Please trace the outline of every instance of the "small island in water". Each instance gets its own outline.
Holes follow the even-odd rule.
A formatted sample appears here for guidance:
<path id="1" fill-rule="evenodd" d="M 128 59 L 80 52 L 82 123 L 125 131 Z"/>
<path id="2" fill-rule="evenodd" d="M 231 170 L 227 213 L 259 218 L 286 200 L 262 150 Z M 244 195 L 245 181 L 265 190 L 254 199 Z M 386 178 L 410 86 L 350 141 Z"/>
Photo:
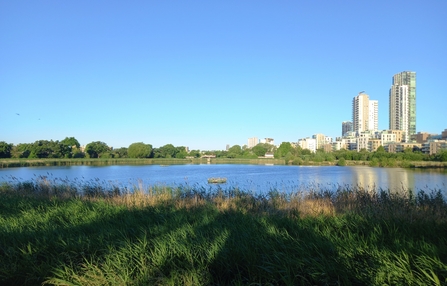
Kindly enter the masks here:
<path id="1" fill-rule="evenodd" d="M 221 177 L 223 178 L 219 177 L 211 177 L 213 178 L 208 178 L 208 183 L 211 184 L 216 184 L 225 183 L 227 182 L 227 178 Z"/>

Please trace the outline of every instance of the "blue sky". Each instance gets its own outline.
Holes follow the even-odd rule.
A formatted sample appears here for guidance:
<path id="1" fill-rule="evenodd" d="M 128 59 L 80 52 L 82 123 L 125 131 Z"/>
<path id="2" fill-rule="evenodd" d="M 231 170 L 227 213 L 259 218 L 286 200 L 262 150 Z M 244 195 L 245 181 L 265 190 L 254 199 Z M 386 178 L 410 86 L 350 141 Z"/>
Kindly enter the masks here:
<path id="1" fill-rule="evenodd" d="M 276 143 L 290 142 L 319 133 L 334 137 L 341 135 L 341 121 L 351 120 L 351 99 L 362 90 L 379 101 L 379 129 L 388 129 L 388 94 L 393 74 L 408 70 L 417 72 L 417 131 L 439 133 L 447 127 L 447 97 L 444 86 L 447 81 L 447 1 L 384 1 L 231 1 L 0 1 L 0 140 L 15 144 L 75 137 L 83 145 L 100 140 L 115 148 L 126 147 L 135 142 L 143 142 L 158 147 L 169 144 L 203 150 L 222 150 L 228 145 L 245 145 L 249 137 L 274 138 Z"/>

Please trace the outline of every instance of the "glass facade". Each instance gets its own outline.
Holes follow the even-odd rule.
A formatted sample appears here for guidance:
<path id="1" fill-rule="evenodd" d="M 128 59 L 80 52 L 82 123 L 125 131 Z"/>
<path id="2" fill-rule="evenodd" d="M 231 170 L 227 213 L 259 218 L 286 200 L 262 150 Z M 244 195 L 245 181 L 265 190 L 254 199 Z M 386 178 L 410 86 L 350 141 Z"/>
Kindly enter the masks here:
<path id="1" fill-rule="evenodd" d="M 404 71 L 393 76 L 393 81 L 389 96 L 389 129 L 402 130 L 406 132 L 405 141 L 408 141 L 411 136 L 416 134 L 416 72 Z"/>

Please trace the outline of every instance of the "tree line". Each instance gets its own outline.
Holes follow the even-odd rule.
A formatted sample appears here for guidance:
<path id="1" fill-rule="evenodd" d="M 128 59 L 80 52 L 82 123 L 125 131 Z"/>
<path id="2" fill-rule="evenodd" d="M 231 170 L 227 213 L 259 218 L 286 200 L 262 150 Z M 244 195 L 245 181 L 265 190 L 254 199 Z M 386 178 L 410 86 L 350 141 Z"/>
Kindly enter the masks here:
<path id="1" fill-rule="evenodd" d="M 436 161 L 447 162 L 447 150 L 443 150 L 434 155 L 430 155 L 408 148 L 399 153 L 387 153 L 382 145 L 374 153 L 366 150 L 356 151 L 344 149 L 326 153 L 323 149 L 318 149 L 315 153 L 288 142 L 283 142 L 279 147 L 266 143 L 260 143 L 250 149 L 246 146 L 234 145 L 227 150 L 212 151 L 188 150 L 183 146 L 175 146 L 170 143 L 155 149 L 152 145 L 141 142 L 132 143 L 127 147 L 115 149 L 100 141 L 91 142 L 82 149 L 76 137 L 67 137 L 61 141 L 45 140 L 39 140 L 33 143 L 21 143 L 16 145 L 0 141 L 0 158 L 178 158 L 182 159 L 187 157 L 198 158 L 204 155 L 214 155 L 218 158 L 244 158 L 251 159 L 263 157 L 268 153 L 272 154 L 277 159 L 283 159 L 289 164 L 301 165 L 310 162 L 332 162 L 337 161 L 342 164 L 345 160 L 368 161 L 370 166 L 394 166 L 396 161 Z"/>
<path id="2" fill-rule="evenodd" d="M 172 144 L 167 144 L 158 148 L 154 148 L 151 144 L 146 144 L 142 142 L 133 143 L 128 146 L 114 149 L 101 141 L 95 141 L 88 144 L 82 149 L 77 139 L 73 137 L 67 137 L 61 141 L 45 140 L 39 140 L 32 143 L 22 143 L 15 145 L 0 140 L 0 158 L 26 158 L 30 159 L 37 158 L 178 158 L 182 159 L 187 157 L 194 158 L 199 158 L 203 155 L 214 155 L 221 158 L 257 158 L 264 155 L 268 152 L 274 152 L 275 146 L 268 144 L 259 144 L 251 149 L 246 146 L 235 145 L 225 151 L 211 151 L 189 150 L 183 146 L 175 146 Z"/>
<path id="3" fill-rule="evenodd" d="M 0 158 L 26 158 L 30 159 L 37 158 L 186 158 L 187 156 L 200 157 L 201 155 L 200 151 L 194 150 L 187 152 L 187 148 L 182 146 L 175 147 L 171 144 L 167 144 L 159 148 L 155 148 L 150 144 L 146 144 L 141 142 L 133 143 L 128 147 L 115 149 L 109 146 L 105 142 L 95 141 L 88 144 L 82 149 L 77 139 L 73 137 L 68 137 L 63 140 L 39 140 L 32 143 L 21 143 L 16 145 L 0 141 Z"/>

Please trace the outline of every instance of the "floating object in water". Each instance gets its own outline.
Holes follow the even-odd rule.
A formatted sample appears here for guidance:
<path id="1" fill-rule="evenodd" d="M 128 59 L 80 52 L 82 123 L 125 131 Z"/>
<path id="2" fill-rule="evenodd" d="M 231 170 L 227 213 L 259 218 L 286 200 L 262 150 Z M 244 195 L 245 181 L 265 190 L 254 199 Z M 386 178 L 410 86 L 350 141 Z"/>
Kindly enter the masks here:
<path id="1" fill-rule="evenodd" d="M 208 183 L 213 184 L 225 183 L 227 182 L 227 178 L 221 178 L 217 177 L 219 178 L 208 178 Z"/>

